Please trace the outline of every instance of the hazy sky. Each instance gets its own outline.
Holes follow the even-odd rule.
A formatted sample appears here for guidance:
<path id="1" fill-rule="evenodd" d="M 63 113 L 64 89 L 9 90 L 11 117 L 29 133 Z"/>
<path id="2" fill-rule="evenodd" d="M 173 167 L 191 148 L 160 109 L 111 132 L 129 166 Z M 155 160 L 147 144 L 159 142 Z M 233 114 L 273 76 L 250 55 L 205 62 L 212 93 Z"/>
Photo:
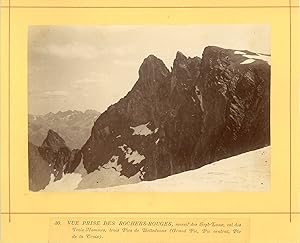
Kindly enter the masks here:
<path id="1" fill-rule="evenodd" d="M 271 54 L 271 30 L 269 25 L 190 25 L 148 26 L 30 26 L 29 31 L 29 77 L 28 81 L 29 107 L 29 113 L 36 114 L 69 110 L 78 110 L 95 109 L 102 112 L 111 104 L 116 102 L 130 90 L 138 78 L 138 70 L 145 57 L 152 54 L 163 60 L 167 67 L 171 66 L 178 50 L 182 52 L 187 56 L 202 56 L 203 49 L 210 44 L 226 48 L 241 50 L 246 49 L 267 54 Z"/>

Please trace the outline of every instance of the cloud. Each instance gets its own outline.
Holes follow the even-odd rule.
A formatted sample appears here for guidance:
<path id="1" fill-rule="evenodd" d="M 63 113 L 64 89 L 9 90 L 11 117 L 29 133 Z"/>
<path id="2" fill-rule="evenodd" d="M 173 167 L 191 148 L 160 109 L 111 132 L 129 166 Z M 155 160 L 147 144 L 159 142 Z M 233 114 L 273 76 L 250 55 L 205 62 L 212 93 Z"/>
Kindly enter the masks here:
<path id="1" fill-rule="evenodd" d="M 88 86 L 93 86 L 100 85 L 100 81 L 98 79 L 88 78 L 82 78 L 84 79 L 79 79 L 72 82 L 71 85 L 74 88 L 79 89 L 86 88 Z M 103 76 L 102 79 L 103 81 Z"/>
<path id="2" fill-rule="evenodd" d="M 97 83 L 97 80 L 88 78 L 85 78 L 81 79 L 74 81 L 75 84 L 93 84 Z"/>
<path id="3" fill-rule="evenodd" d="M 46 91 L 42 93 L 41 92 L 41 97 L 44 98 L 62 98 L 67 96 L 68 94 L 68 92 L 67 91 L 55 90 L 53 91 Z"/>
<path id="4" fill-rule="evenodd" d="M 114 60 L 112 61 L 113 65 L 115 65 L 127 67 L 136 67 L 134 66 L 138 67 L 140 65 L 139 63 L 135 61 L 124 60 L 118 59 L 120 60 Z"/>
<path id="5" fill-rule="evenodd" d="M 98 57 L 98 53 L 97 49 L 93 46 L 82 43 L 78 43 L 74 42 L 76 43 L 58 44 L 48 44 L 47 46 L 43 46 L 43 47 L 39 46 L 34 48 L 34 51 L 43 55 L 52 55 L 60 58 L 67 59 L 72 59 L 76 58 L 81 59 L 94 59 Z"/>
<path id="6" fill-rule="evenodd" d="M 134 46 L 130 45 L 126 46 L 118 47 L 119 46 L 112 47 L 102 50 L 103 53 L 116 56 L 122 57 L 126 57 L 135 53 Z"/>

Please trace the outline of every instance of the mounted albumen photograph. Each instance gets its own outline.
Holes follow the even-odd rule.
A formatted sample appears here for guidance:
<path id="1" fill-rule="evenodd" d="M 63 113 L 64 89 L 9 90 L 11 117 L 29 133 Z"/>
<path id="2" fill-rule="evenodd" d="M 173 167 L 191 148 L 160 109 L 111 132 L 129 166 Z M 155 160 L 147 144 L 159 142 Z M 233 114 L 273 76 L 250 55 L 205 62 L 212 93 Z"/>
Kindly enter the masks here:
<path id="1" fill-rule="evenodd" d="M 83 192 L 87 191 L 102 192 L 124 191 L 141 192 L 192 192 L 269 191 L 271 176 L 270 115 L 271 52 L 271 29 L 269 25 L 231 24 L 225 25 L 208 24 L 204 25 L 133 25 L 31 26 L 28 30 L 28 170 L 30 191 Z"/>

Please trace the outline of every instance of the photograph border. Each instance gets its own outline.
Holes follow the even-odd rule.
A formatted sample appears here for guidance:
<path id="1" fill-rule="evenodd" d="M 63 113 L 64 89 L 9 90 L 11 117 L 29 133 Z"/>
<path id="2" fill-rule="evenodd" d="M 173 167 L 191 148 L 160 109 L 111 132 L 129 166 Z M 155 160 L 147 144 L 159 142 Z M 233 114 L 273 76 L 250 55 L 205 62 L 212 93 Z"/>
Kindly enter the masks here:
<path id="1" fill-rule="evenodd" d="M 11 222 L 11 216 L 15 214 L 132 214 L 197 214 L 285 214 L 289 215 L 289 222 L 292 223 L 292 215 L 300 213 L 299 211 L 292 211 L 293 188 L 292 181 L 292 170 L 293 166 L 292 161 L 292 154 L 293 150 L 292 143 L 292 120 L 293 116 L 292 111 L 292 8 L 299 8 L 299 6 L 292 5 L 291 0 L 289 0 L 289 6 L 217 6 L 41 6 L 37 5 L 27 6 L 12 5 L 10 0 L 8 0 L 8 5 L 1 6 L 1 8 L 8 8 L 8 82 L 8 132 L 8 182 L 8 212 L 1 212 L 1 214 L 8 214 L 9 218 L 9 222 Z M 11 85 L 11 48 L 10 44 L 13 37 L 11 29 L 11 23 L 13 16 L 11 10 L 14 8 L 33 8 L 38 10 L 40 8 L 66 8 L 70 9 L 75 8 L 116 8 L 120 9 L 127 8 L 149 8 L 153 9 L 160 8 L 175 8 L 179 9 L 192 8 L 289 8 L 289 38 L 290 42 L 289 51 L 289 65 L 290 69 L 289 78 L 289 86 L 290 90 L 289 105 L 290 122 L 289 133 L 289 201 L 289 208 L 284 212 L 270 212 L 266 211 L 256 212 L 14 212 L 11 207 L 11 167 L 10 163 L 11 147 Z"/>

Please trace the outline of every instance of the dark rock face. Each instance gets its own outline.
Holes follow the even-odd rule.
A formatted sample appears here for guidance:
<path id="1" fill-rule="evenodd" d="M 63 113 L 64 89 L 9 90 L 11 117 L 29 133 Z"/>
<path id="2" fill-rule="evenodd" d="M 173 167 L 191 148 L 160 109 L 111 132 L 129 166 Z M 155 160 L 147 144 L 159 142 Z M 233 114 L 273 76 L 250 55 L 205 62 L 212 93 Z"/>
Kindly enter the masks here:
<path id="1" fill-rule="evenodd" d="M 125 157 L 123 152 L 119 147 L 124 144 L 133 150 L 139 149 L 139 154 L 146 154 L 148 150 L 151 152 L 150 144 L 154 144 L 155 138 L 154 136 L 147 137 L 143 136 L 132 136 L 133 130 L 129 128 L 150 122 L 148 127 L 153 129 L 159 126 L 167 116 L 166 112 L 169 108 L 168 99 L 168 93 L 170 89 L 170 81 L 171 77 L 170 73 L 162 61 L 150 54 L 144 61 L 139 70 L 139 78 L 131 91 L 122 99 L 118 103 L 111 106 L 101 115 L 101 119 L 98 119 L 93 127 L 91 136 L 82 149 L 84 166 L 88 172 L 92 172 L 97 168 L 107 163 L 113 155 L 119 156 L 118 162 L 123 166 L 122 174 L 129 177 L 137 173 L 142 167 L 145 162 L 134 165 L 128 162 Z"/>
<path id="2" fill-rule="evenodd" d="M 205 163 L 217 160 L 238 154 L 244 152 L 266 146 L 270 144 L 270 67 L 265 61 L 257 60 L 251 64 L 243 65 L 239 64 L 246 59 L 240 55 L 235 55 L 232 50 L 226 50 L 216 47 L 207 47 L 204 51 L 200 73 L 201 73 L 197 83 L 200 91 L 203 95 L 203 105 L 204 109 L 203 124 L 203 132 L 197 144 L 193 159 Z"/>
<path id="3" fill-rule="evenodd" d="M 50 129 L 48 132 L 47 136 L 42 144 L 39 148 L 39 151 L 43 159 L 47 161 L 49 165 L 53 166 L 53 173 L 56 179 L 60 179 L 65 168 L 65 165 L 70 161 L 71 157 L 71 151 L 66 145 L 64 140 L 54 131 Z"/>
<path id="4" fill-rule="evenodd" d="M 31 143 L 28 143 L 29 163 L 29 189 L 32 191 L 38 191 L 45 188 L 49 183 L 50 181 L 50 176 L 52 168 L 50 167 L 49 166 L 48 162 L 43 159 L 40 154 L 38 150 L 38 147 Z"/>
<path id="5" fill-rule="evenodd" d="M 51 175 L 54 176 L 54 180 L 58 180 L 62 178 L 63 173 L 73 172 L 79 163 L 73 161 L 81 161 L 81 154 L 79 150 L 75 149 L 71 151 L 67 146 L 63 138 L 62 138 L 54 131 L 50 129 L 48 132 L 47 136 L 40 147 L 38 147 L 29 142 L 28 152 L 29 156 L 29 189 L 33 191 L 37 191 L 45 188 L 49 184 Z"/>
<path id="6" fill-rule="evenodd" d="M 50 129 L 48 132 L 47 136 L 43 142 L 40 148 L 41 150 L 45 150 L 45 151 L 49 150 L 54 153 L 58 152 L 61 148 L 65 148 L 66 146 L 65 141 L 54 131 Z"/>
<path id="7" fill-rule="evenodd" d="M 119 156 L 118 164 L 122 165 L 121 175 L 130 177 L 141 171 L 143 172 L 142 180 L 152 180 L 199 167 L 217 160 L 262 147 L 270 144 L 270 66 L 266 61 L 258 60 L 246 65 L 241 64 L 246 58 L 242 55 L 234 54 L 234 50 L 227 50 L 216 47 L 206 47 L 202 57 L 188 58 L 178 51 L 171 73 L 161 60 L 152 55 L 146 58 L 140 68 L 138 81 L 127 95 L 117 103 L 109 107 L 96 121 L 90 137 L 81 150 L 83 157 L 83 163 L 88 173 L 107 163 L 112 156 Z M 152 133 L 148 135 L 135 135 L 133 128 L 143 124 Z M 130 161 L 129 157 L 134 155 L 134 151 L 143 156 L 143 160 L 137 163 Z M 246 51 L 247 54 L 255 54 Z"/>

